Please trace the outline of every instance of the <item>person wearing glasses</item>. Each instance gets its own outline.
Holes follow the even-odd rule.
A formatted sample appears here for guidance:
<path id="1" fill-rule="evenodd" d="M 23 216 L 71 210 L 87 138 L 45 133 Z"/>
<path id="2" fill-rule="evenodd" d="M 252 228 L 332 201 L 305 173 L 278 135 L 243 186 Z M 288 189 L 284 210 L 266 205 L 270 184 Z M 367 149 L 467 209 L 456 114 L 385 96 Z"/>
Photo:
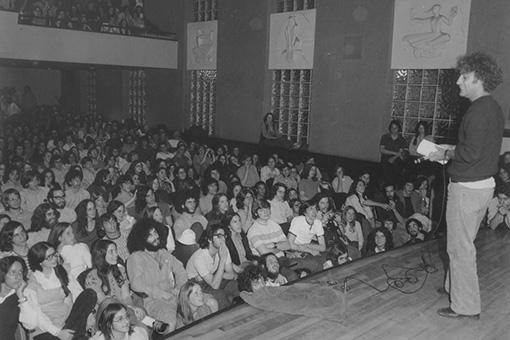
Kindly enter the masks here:
<path id="1" fill-rule="evenodd" d="M 29 249 L 28 261 L 33 272 L 29 275 L 28 286 L 25 291 L 25 298 L 20 300 L 20 303 L 26 303 L 29 308 L 21 310 L 20 319 L 26 329 L 35 329 L 33 335 L 35 340 L 44 339 L 67 340 L 86 336 L 86 320 L 96 303 L 97 297 L 96 293 L 90 289 L 83 290 L 72 274 L 66 271 L 63 266 L 59 264 L 60 258 L 59 254 L 48 242 L 39 242 Z"/>
<path id="2" fill-rule="evenodd" d="M 58 222 L 72 223 L 77 220 L 77 216 L 75 210 L 70 208 L 66 207 L 66 197 L 64 192 L 61 188 L 57 187 L 58 188 L 53 188 L 49 190 L 47 197 L 48 202 L 57 210 L 60 215 L 58 219 Z"/>
<path id="3" fill-rule="evenodd" d="M 233 299 L 239 296 L 238 284 L 236 280 L 236 274 L 234 271 L 230 254 L 225 242 L 227 235 L 227 230 L 222 224 L 214 224 L 206 228 L 199 241 L 200 249 L 195 252 L 188 261 L 186 268 L 188 279 L 198 283 L 204 292 L 212 294 L 218 302 L 220 310 L 232 304 Z"/>
<path id="4" fill-rule="evenodd" d="M 91 340 L 115 340 L 119 339 L 126 340 L 148 340 L 149 338 L 146 330 L 140 327 L 131 325 L 126 307 L 120 303 L 110 303 L 103 310 L 98 312 L 99 317 L 98 322 L 98 330 Z"/>

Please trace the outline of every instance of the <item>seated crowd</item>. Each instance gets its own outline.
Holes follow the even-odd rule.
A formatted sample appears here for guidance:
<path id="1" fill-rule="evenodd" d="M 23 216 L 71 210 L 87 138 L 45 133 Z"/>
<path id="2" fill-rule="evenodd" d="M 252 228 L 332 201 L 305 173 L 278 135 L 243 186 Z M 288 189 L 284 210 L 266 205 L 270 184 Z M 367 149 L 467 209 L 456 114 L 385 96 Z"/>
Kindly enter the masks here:
<path id="1" fill-rule="evenodd" d="M 422 242 L 432 235 L 433 225 L 429 215 L 431 203 L 430 177 L 403 177 L 401 183 L 387 183 L 380 189 L 371 182 L 369 172 L 348 175 L 348 170 L 338 164 L 332 177 L 309 156 L 300 161 L 290 160 L 275 152 L 243 153 L 238 145 L 218 145 L 213 149 L 190 138 L 184 141 L 178 131 L 169 132 L 164 125 L 153 128 L 138 125 L 130 119 L 123 122 L 107 121 L 100 115 L 55 110 L 20 113 L 5 119 L 0 138 L 0 183 L 2 202 L 0 206 L 0 333 L 10 340 L 20 324 L 37 339 L 70 339 L 76 336 L 109 339 L 130 333 L 132 339 L 146 339 L 149 331 L 166 333 L 236 303 L 246 279 L 244 272 L 263 268 L 262 285 L 278 286 L 315 272 L 407 244 Z M 509 190 L 499 192 L 494 217 L 504 222 L 502 204 L 510 205 Z"/>
<path id="2" fill-rule="evenodd" d="M 0 2 L 0 9 L 14 11 L 18 11 L 21 16 L 21 22 L 36 25 L 70 29 L 120 34 L 135 35 L 141 33 L 146 27 L 142 0 L 75 0 L 71 1 L 53 0 L 9 0 Z"/>

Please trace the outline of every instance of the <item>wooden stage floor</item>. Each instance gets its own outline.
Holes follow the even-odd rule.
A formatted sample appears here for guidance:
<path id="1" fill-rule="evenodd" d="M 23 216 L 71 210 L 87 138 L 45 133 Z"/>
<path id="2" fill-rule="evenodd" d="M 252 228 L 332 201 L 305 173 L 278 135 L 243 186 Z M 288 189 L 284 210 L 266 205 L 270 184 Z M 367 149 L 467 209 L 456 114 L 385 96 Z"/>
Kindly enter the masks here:
<path id="1" fill-rule="evenodd" d="M 184 328 L 168 335 L 166 339 L 205 339 L 209 340 L 276 339 L 436 339 L 510 339 L 510 234 L 502 238 L 487 228 L 482 228 L 479 233 L 476 242 L 478 253 L 478 269 L 482 300 L 482 313 L 479 321 L 449 319 L 438 316 L 436 310 L 449 305 L 448 298 L 437 293 L 436 289 L 442 286 L 445 270 L 445 238 L 432 240 L 425 244 L 411 246 L 395 250 L 328 270 L 304 279 L 304 282 L 313 282 L 326 285 L 326 280 L 335 280 L 340 282 L 335 287 L 341 290 L 345 277 L 354 276 L 382 290 L 386 288 L 387 277 L 382 268 L 383 263 L 392 277 L 403 277 L 405 270 L 397 267 L 418 267 L 425 261 L 437 268 L 437 272 L 426 275 L 425 271 L 412 272 L 420 279 L 416 284 L 406 283 L 402 289 L 407 292 L 418 291 L 411 294 L 405 294 L 393 288 L 381 293 L 353 279 L 348 279 L 346 296 L 348 305 L 343 322 L 334 322 L 321 319 L 259 310 L 246 304 L 239 305 L 198 322 L 190 327 Z"/>

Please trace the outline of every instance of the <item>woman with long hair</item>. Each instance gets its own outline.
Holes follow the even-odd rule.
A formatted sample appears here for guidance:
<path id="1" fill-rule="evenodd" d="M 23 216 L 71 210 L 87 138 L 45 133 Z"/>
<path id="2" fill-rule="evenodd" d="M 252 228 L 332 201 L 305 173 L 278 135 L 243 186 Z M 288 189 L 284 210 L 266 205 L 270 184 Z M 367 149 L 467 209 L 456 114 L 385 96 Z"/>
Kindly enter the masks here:
<path id="1" fill-rule="evenodd" d="M 61 340 L 84 337 L 86 336 L 86 320 L 96 303 L 97 297 L 95 292 L 88 289 L 84 291 L 78 283 L 72 274 L 68 273 L 59 263 L 60 257 L 58 252 L 48 242 L 39 242 L 32 247 L 28 254 L 28 260 L 33 273 L 29 275 L 28 286 L 25 291 L 29 311 L 25 312 L 21 311 L 20 320 L 27 329 L 35 329 L 34 340 L 50 339 Z"/>
<path id="2" fill-rule="evenodd" d="M 148 340 L 149 338 L 147 333 L 143 328 L 136 326 L 131 326 L 127 308 L 122 303 L 110 303 L 103 309 L 99 315 L 98 326 L 98 331 L 90 340 Z"/>
<path id="3" fill-rule="evenodd" d="M 367 239 L 366 256 L 374 255 L 394 248 L 392 233 L 384 225 L 373 230 L 369 235 Z"/>
<path id="4" fill-rule="evenodd" d="M 152 206 L 148 208 L 145 211 L 143 218 L 147 218 L 152 219 L 166 226 L 167 228 L 166 235 L 167 233 L 166 244 L 166 248 L 169 252 L 173 252 L 174 249 L 175 251 L 175 242 L 173 233 L 173 229 L 169 225 L 165 224 L 164 217 L 162 211 L 159 207 L 160 206 Z"/>
<path id="5" fill-rule="evenodd" d="M 232 189 L 231 190 L 231 197 L 232 197 L 229 202 L 230 208 L 231 208 L 233 212 L 237 213 L 238 210 L 237 205 L 237 197 L 243 188 L 240 182 L 235 182 L 231 184 Z"/>
<path id="6" fill-rule="evenodd" d="M 208 221 L 208 225 L 214 224 L 221 223 L 226 216 L 229 211 L 229 203 L 227 195 L 221 193 L 213 196 L 212 201 L 212 210 L 208 212 L 205 216 Z"/>
<path id="7" fill-rule="evenodd" d="M 0 259 L 0 331 L 3 340 L 14 340 L 16 331 L 18 327 L 19 321 L 20 309 L 27 313 L 27 305 L 24 291 L 27 286 L 27 268 L 24 260 L 16 256 L 9 256 L 4 258 Z"/>
<path id="8" fill-rule="evenodd" d="M 120 263 L 116 245 L 113 241 L 103 239 L 96 242 L 92 250 L 92 262 L 93 266 L 97 271 L 98 276 L 101 281 L 101 288 L 106 297 L 116 299 L 132 309 L 138 321 L 142 321 L 147 314 L 145 310 L 139 306 L 135 305 L 126 272 L 126 268 Z"/>
<path id="9" fill-rule="evenodd" d="M 237 203 L 236 205 L 238 209 L 237 213 L 241 219 L 241 225 L 244 232 L 247 233 L 253 223 L 253 213 L 252 211 L 254 199 L 254 195 L 250 188 L 243 188 L 237 196 Z"/>
<path id="10" fill-rule="evenodd" d="M 107 213 L 115 216 L 119 224 L 120 229 L 129 232 L 133 226 L 136 222 L 135 218 L 129 215 L 126 209 L 124 204 L 117 200 L 113 200 L 108 204 L 107 209 Z"/>
<path id="11" fill-rule="evenodd" d="M 230 233 L 230 237 L 227 237 L 225 242 L 230 254 L 234 270 L 239 273 L 255 258 L 252 254 L 246 234 L 242 229 L 240 216 L 237 214 L 229 214 L 224 220 L 224 225 L 227 226 Z"/>
<path id="12" fill-rule="evenodd" d="M 199 284 L 189 281 L 181 287 L 178 298 L 177 315 L 177 328 L 187 325 L 212 313 L 211 309 L 204 302 L 202 289 Z"/>
<path id="13" fill-rule="evenodd" d="M 376 202 L 369 199 L 368 198 L 365 192 L 366 190 L 366 185 L 364 180 L 358 178 L 353 184 L 350 191 L 349 195 L 345 201 L 345 205 L 353 207 L 357 213 L 363 215 L 370 225 L 372 229 L 376 226 L 375 222 L 374 213 L 372 207 L 376 206 L 386 210 L 392 209 L 386 204 Z"/>
<path id="14" fill-rule="evenodd" d="M 58 222 L 52 229 L 48 238 L 48 243 L 52 244 L 62 257 L 64 261 L 64 264 L 68 264 L 70 267 L 71 273 L 76 278 L 85 270 L 92 267 L 90 250 L 86 244 L 82 243 L 77 243 L 76 240 L 73 229 L 70 223 L 62 222 Z"/>
<path id="15" fill-rule="evenodd" d="M 21 258 L 25 261 L 27 268 L 30 268 L 28 262 L 28 253 L 30 248 L 27 243 L 28 235 L 23 226 L 20 222 L 14 221 L 8 221 L 5 225 L 0 231 L 0 258 L 11 256 L 17 256 Z"/>
<path id="16" fill-rule="evenodd" d="M 171 213 L 171 209 L 169 205 L 165 202 L 158 199 L 156 193 L 152 187 L 143 186 L 137 191 L 135 205 L 135 216 L 139 219 L 144 215 L 149 208 L 154 207 L 159 207 L 163 216 L 164 224 L 170 227 L 174 226 L 173 225 L 173 221 Z M 156 179 L 153 183 L 157 183 Z"/>
<path id="17" fill-rule="evenodd" d="M 119 201 L 129 208 L 132 204 L 133 205 L 136 198 L 136 195 L 132 192 L 133 188 L 133 182 L 130 176 L 126 175 L 122 175 L 118 177 L 116 183 L 115 188 L 112 192 L 112 196 L 115 200 Z"/>
<path id="18" fill-rule="evenodd" d="M 94 201 L 89 199 L 85 199 L 79 203 L 75 210 L 77 217 L 76 221 L 72 223 L 77 243 L 78 242 L 86 243 L 90 250 L 90 248 L 93 242 L 98 239 L 96 224 L 97 218 L 97 213 Z"/>
<path id="19" fill-rule="evenodd" d="M 303 201 L 307 201 L 313 198 L 319 191 L 320 187 L 320 183 L 318 179 L 317 172 L 317 166 L 311 163 L 306 165 L 300 175 L 301 179 L 298 185 L 300 199 Z"/>
<path id="20" fill-rule="evenodd" d="M 341 233 L 348 239 L 351 246 L 355 247 L 359 250 L 363 249 L 364 241 L 363 233 L 361 228 L 361 224 L 356 220 L 356 211 L 353 206 L 347 205 L 342 212 L 342 219 L 340 225 Z"/>
<path id="21" fill-rule="evenodd" d="M 293 144 L 287 140 L 279 133 L 276 122 L 272 113 L 268 112 L 264 117 L 261 126 L 261 132 L 259 140 L 259 144 L 270 147 L 281 147 L 288 148 Z"/>

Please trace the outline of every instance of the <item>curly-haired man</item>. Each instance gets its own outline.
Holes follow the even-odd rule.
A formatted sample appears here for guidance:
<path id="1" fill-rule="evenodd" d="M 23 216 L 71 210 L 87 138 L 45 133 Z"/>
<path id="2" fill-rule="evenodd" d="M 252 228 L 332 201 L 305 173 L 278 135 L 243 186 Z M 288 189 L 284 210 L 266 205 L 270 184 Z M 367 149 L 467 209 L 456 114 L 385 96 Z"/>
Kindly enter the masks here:
<path id="1" fill-rule="evenodd" d="M 457 318 L 480 319 L 481 303 L 476 261 L 476 252 L 474 241 L 494 191 L 495 183 L 493 176 L 498 170 L 497 164 L 503 136 L 504 116 L 501 107 L 489 93 L 502 82 L 502 71 L 492 57 L 481 51 L 459 57 L 456 65 L 461 74 L 457 81 L 461 96 L 471 100 L 471 105 L 463 118 L 459 130 L 458 145 L 445 145 L 443 149 L 430 154 L 428 158 L 433 161 L 442 160 L 451 161 L 448 170 L 451 180 L 448 189 L 448 197 L 446 217 L 447 225 L 447 250 L 450 260 L 449 269 L 444 288 L 449 293 L 451 302 L 450 307 L 439 309 L 438 314 L 444 317 Z"/>

